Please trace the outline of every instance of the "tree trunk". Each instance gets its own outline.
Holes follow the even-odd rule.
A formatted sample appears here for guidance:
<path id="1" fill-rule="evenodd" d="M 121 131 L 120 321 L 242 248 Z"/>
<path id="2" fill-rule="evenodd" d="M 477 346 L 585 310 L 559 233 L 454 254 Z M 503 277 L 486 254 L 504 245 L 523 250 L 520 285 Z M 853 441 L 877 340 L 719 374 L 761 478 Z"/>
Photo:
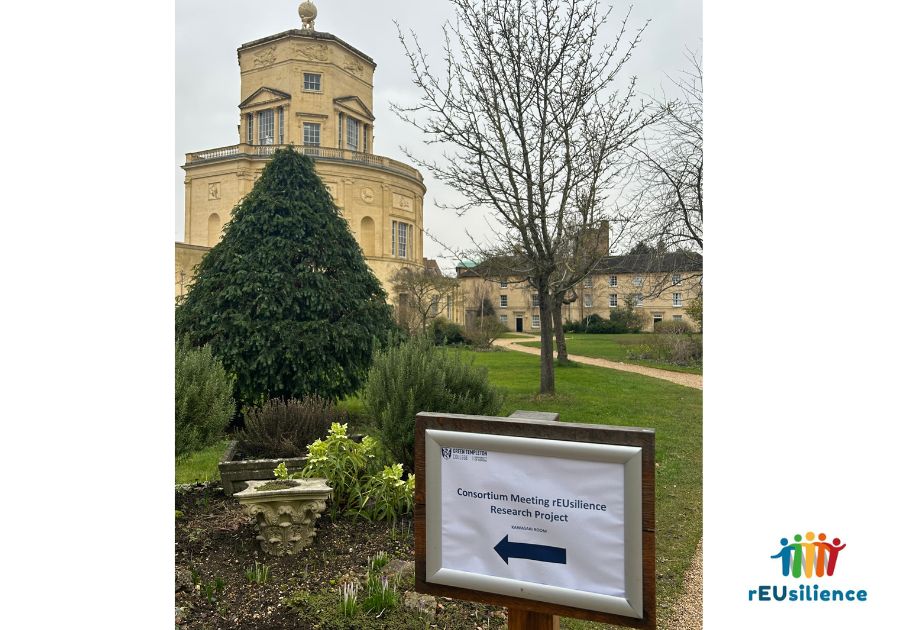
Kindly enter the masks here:
<path id="1" fill-rule="evenodd" d="M 538 288 L 539 300 L 540 323 L 541 337 L 541 371 L 540 394 L 545 395 L 555 395 L 555 378 L 553 358 L 553 320 L 551 299 L 546 289 Z"/>
<path id="2" fill-rule="evenodd" d="M 569 361 L 563 327 L 562 310 L 562 300 L 554 300 L 553 309 L 553 323 L 556 343 L 557 359 L 560 363 L 566 363 Z"/>

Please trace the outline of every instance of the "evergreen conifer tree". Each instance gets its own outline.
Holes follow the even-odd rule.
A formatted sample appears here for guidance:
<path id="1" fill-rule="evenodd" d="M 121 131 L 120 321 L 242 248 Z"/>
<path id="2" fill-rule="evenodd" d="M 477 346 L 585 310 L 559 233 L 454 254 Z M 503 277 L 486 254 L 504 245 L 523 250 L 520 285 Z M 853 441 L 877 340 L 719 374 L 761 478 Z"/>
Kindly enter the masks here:
<path id="1" fill-rule="evenodd" d="M 222 240 L 203 258 L 184 302 L 176 310 L 176 335 L 188 337 L 194 346 L 208 344 L 235 378 L 235 397 L 242 405 L 257 404 L 268 398 L 301 398 L 314 393 L 332 401 L 358 389 L 372 360 L 375 344 L 386 341 L 394 326 L 385 293 L 365 262 L 360 249 L 309 158 L 290 148 L 277 151 L 250 193 L 235 207 L 231 221 L 224 228 Z"/>

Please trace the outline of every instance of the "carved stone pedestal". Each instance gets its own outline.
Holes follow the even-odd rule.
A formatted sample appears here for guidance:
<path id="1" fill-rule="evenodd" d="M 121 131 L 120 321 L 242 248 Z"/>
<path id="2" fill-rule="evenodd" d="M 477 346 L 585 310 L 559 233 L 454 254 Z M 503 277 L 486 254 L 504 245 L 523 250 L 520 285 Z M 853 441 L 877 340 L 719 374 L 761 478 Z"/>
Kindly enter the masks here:
<path id="1" fill-rule="evenodd" d="M 325 506 L 325 501 L 331 494 L 331 488 L 327 486 L 325 478 L 291 480 L 292 486 L 284 489 L 259 490 L 260 486 L 272 483 L 267 481 L 248 481 L 248 488 L 234 495 L 256 521 L 259 541 L 263 552 L 274 556 L 293 555 L 309 545 L 315 537 L 315 524 Z"/>

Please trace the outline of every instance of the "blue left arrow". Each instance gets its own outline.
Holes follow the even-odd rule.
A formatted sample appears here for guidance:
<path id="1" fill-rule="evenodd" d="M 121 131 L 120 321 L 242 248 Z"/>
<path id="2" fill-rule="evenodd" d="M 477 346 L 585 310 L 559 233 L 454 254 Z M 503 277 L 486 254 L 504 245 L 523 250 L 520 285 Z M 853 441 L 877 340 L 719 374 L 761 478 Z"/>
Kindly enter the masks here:
<path id="1" fill-rule="evenodd" d="M 516 543 L 508 541 L 508 534 L 493 549 L 498 553 L 505 563 L 509 564 L 509 558 L 518 558 L 545 562 L 566 564 L 566 549 L 551 546 L 527 543 Z"/>

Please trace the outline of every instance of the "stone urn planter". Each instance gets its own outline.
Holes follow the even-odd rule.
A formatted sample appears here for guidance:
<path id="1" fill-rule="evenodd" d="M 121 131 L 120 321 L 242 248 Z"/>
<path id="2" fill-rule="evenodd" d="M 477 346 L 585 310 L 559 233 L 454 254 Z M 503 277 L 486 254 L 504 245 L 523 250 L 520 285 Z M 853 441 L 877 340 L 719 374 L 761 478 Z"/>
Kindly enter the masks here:
<path id="1" fill-rule="evenodd" d="M 316 521 L 324 510 L 326 500 L 331 494 L 332 490 L 322 478 L 268 481 L 249 480 L 246 489 L 234 495 L 243 506 L 249 515 L 255 519 L 261 548 L 264 553 L 277 556 L 294 555 L 312 543 L 316 532 L 315 527 Z"/>
<path id="2" fill-rule="evenodd" d="M 305 466 L 306 457 L 283 458 L 273 459 L 236 459 L 239 444 L 235 441 L 231 441 L 218 466 L 224 492 L 227 497 L 247 488 L 249 480 L 259 480 L 263 481 L 276 479 L 273 472 L 280 462 L 284 462 L 290 474 L 298 472 Z"/>

